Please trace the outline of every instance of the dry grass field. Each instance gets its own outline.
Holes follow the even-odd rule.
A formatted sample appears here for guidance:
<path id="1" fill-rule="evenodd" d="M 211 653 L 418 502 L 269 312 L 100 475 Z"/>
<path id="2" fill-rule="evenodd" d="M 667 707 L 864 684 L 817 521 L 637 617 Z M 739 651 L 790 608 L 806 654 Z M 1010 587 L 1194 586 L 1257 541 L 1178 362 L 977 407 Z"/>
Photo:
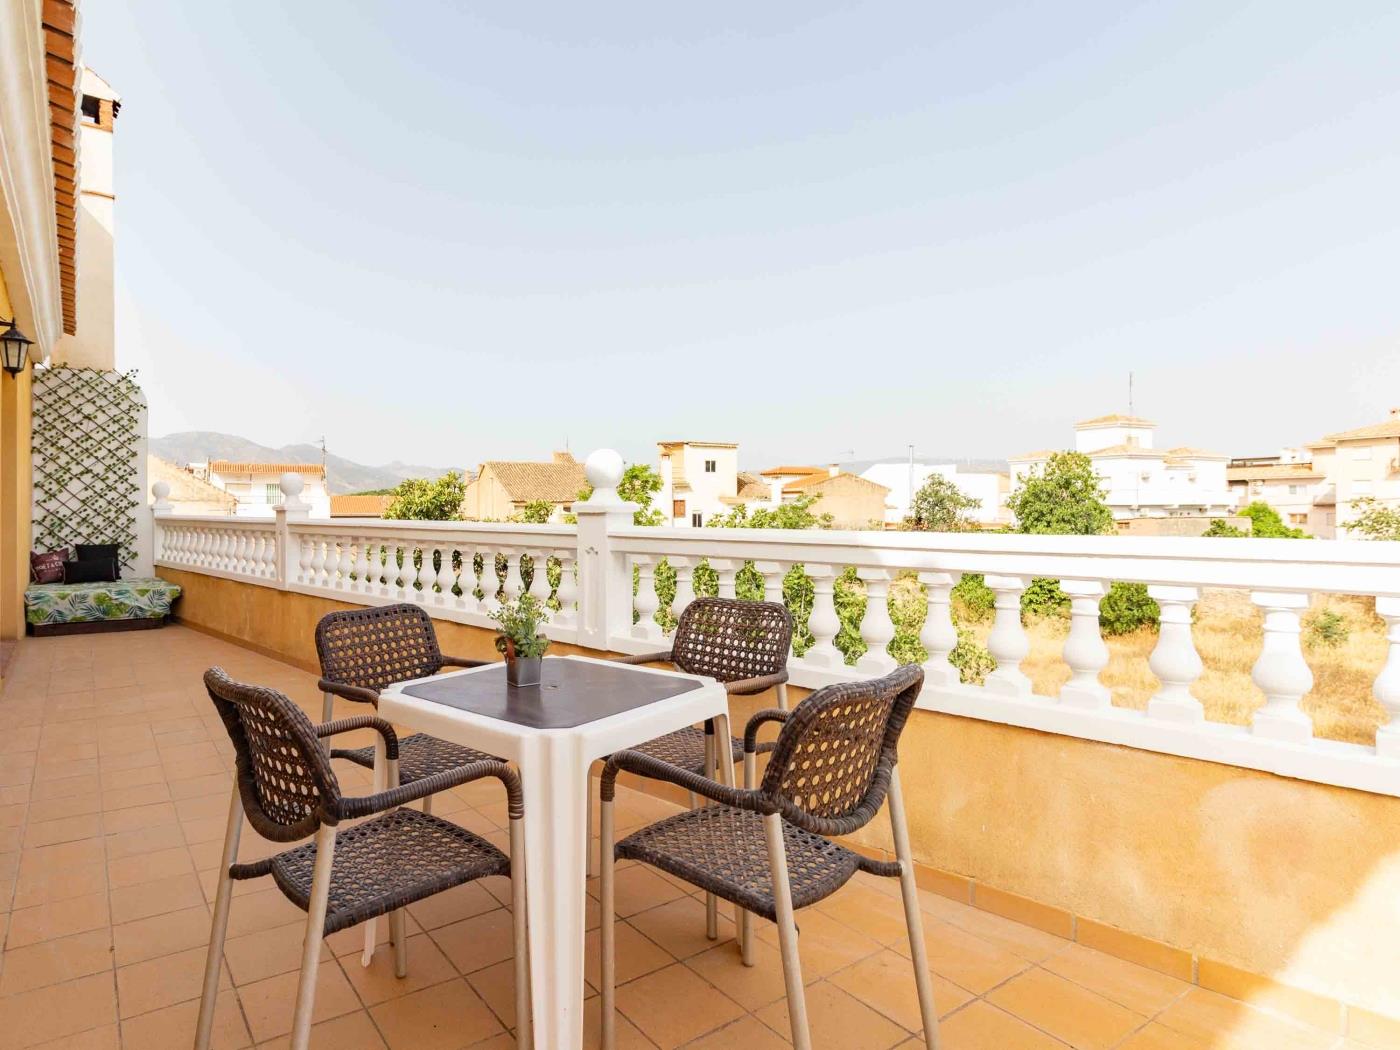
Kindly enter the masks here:
<path id="1" fill-rule="evenodd" d="M 1314 721 L 1316 735 L 1330 739 L 1370 744 L 1387 715 L 1372 695 L 1371 687 L 1387 656 L 1383 622 L 1374 615 L 1373 600 L 1338 596 L 1318 596 L 1304 619 L 1304 655 L 1314 675 L 1314 687 L 1302 704 Z M 1202 703 L 1208 720 L 1245 725 L 1265 698 L 1251 680 L 1252 667 L 1262 648 L 1262 612 L 1251 604 L 1246 591 L 1207 590 L 1198 604 L 1193 636 L 1205 670 L 1191 690 Z M 1141 710 L 1160 684 L 1146 663 L 1157 638 L 1155 631 L 1144 629 L 1128 635 L 1106 639 L 1111 659 L 1100 680 L 1111 689 L 1114 705 Z M 1041 619 L 1028 628 L 1032 648 L 1022 667 L 1039 695 L 1055 696 L 1070 674 L 1059 653 L 1068 630 L 1067 619 Z M 1327 610 L 1340 617 L 1336 643 L 1329 646 L 1310 625 Z M 972 629 L 984 641 L 991 624 L 979 624 Z"/>

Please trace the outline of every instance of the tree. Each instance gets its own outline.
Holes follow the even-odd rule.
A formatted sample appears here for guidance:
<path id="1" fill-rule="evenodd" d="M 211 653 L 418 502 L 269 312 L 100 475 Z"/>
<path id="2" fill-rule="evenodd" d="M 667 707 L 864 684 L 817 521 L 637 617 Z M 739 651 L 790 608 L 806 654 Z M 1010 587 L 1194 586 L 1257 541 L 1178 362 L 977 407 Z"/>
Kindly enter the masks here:
<path id="1" fill-rule="evenodd" d="M 639 508 L 634 514 L 634 524 L 641 526 L 660 526 L 665 518 L 660 509 L 652 508 L 652 496 L 662 488 L 662 479 L 648 464 L 631 464 L 625 469 L 616 489 L 621 499 L 638 504 Z M 577 493 L 576 502 L 586 501 L 593 494 L 593 486 L 586 484 Z"/>
<path id="2" fill-rule="evenodd" d="M 811 508 L 822 497 L 818 494 L 801 496 L 790 502 L 782 503 L 774 507 L 760 507 L 750 512 L 746 504 L 739 504 L 726 515 L 710 518 L 707 527 L 790 529 L 823 529 L 831 527 L 833 520 L 832 515 L 815 513 Z"/>
<path id="3" fill-rule="evenodd" d="M 1263 501 L 1255 501 L 1240 511 L 1241 515 L 1251 520 L 1252 524 L 1250 535 L 1256 538 L 1308 538 L 1307 534 L 1301 529 L 1289 527 L 1285 524 L 1276 510 Z"/>
<path id="4" fill-rule="evenodd" d="M 523 523 L 544 524 L 549 522 L 554 510 L 554 505 L 546 500 L 536 500 L 527 502 L 523 508 L 514 516 L 513 520 Z"/>
<path id="5" fill-rule="evenodd" d="M 1349 532 L 1357 533 L 1367 539 L 1400 541 L 1400 509 L 1388 507 L 1377 502 L 1374 497 L 1366 496 L 1351 501 L 1351 507 L 1357 516 L 1348 524 L 1344 526 Z"/>
<path id="6" fill-rule="evenodd" d="M 951 481 L 939 474 L 932 474 L 912 498 L 909 516 L 905 518 L 902 527 L 911 530 L 945 532 L 975 531 L 979 526 L 965 512 L 980 508 L 982 501 L 966 494 Z"/>
<path id="7" fill-rule="evenodd" d="M 1213 538 L 1238 538 L 1247 537 L 1249 533 L 1221 519 L 1212 519 L 1207 529 L 1202 533 L 1202 537 Z"/>
<path id="8" fill-rule="evenodd" d="M 407 479 L 392 489 L 392 498 L 382 515 L 384 519 L 416 520 L 460 520 L 466 485 L 461 473 L 450 471 L 435 480 L 417 478 Z"/>
<path id="9" fill-rule="evenodd" d="M 1067 535 L 1101 535 L 1113 530 L 1113 514 L 1104 501 L 1106 493 L 1089 457 L 1079 451 L 1054 452 L 1041 470 L 1034 469 L 1022 479 L 1006 502 L 1016 519 L 1016 531 L 1021 533 Z"/>

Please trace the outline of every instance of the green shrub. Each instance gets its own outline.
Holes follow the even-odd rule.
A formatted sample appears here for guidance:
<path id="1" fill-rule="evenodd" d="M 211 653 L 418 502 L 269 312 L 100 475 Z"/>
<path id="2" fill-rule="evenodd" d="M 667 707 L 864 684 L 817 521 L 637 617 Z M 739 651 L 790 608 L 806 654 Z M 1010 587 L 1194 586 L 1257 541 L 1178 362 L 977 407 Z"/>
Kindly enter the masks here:
<path id="1" fill-rule="evenodd" d="M 952 615 L 955 622 L 967 624 L 984 622 L 991 618 L 994 611 L 995 594 L 986 586 L 984 575 L 979 573 L 965 573 L 952 590 Z"/>
<path id="2" fill-rule="evenodd" d="M 1348 640 L 1350 629 L 1344 618 L 1334 610 L 1324 609 L 1315 614 L 1306 623 L 1306 641 L 1310 647 L 1338 648 Z"/>
<path id="3" fill-rule="evenodd" d="M 1100 606 L 1100 625 L 1104 633 L 1109 636 L 1129 634 L 1145 626 L 1158 627 L 1160 622 L 1160 606 L 1148 595 L 1146 584 L 1116 582 L 1111 585 L 1107 595 L 1102 600 Z"/>
<path id="4" fill-rule="evenodd" d="M 1061 588 L 1058 580 L 1043 578 L 1034 578 L 1023 594 L 1021 600 L 1021 614 L 1023 623 L 1036 618 L 1064 618 L 1070 615 L 1070 598 Z"/>
<path id="5" fill-rule="evenodd" d="M 959 670 L 962 683 L 982 685 L 987 674 L 996 669 L 997 663 L 988 650 L 978 642 L 975 635 L 969 628 L 960 626 L 956 628 L 958 641 L 948 658 L 950 663 Z"/>

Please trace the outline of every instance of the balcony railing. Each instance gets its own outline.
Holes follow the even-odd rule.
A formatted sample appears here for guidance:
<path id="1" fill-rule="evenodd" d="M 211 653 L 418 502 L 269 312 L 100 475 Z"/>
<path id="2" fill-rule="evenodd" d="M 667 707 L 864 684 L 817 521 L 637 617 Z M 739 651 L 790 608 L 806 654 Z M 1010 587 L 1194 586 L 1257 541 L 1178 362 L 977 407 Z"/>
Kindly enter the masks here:
<path id="1" fill-rule="evenodd" d="M 784 577 L 797 565 L 811 582 L 810 609 L 798 609 L 804 644 L 788 661 L 793 683 L 807 688 L 879 674 L 894 666 L 890 588 L 898 579 L 916 576 L 927 610 L 917 639 L 925 652 L 926 683 L 918 705 L 928 710 L 1238 766 L 1400 797 L 1400 544 L 1277 540 L 651 528 L 632 526 L 630 509 L 601 486 L 594 502 L 580 504 L 578 526 L 307 519 L 282 506 L 274 520 L 176 516 L 156 505 L 156 565 L 366 605 L 405 601 L 421 604 L 436 618 L 488 628 L 496 602 L 529 591 L 558 607 L 546 632 L 557 641 L 628 654 L 653 650 L 696 591 L 698 569 L 721 596 L 733 596 L 740 572 L 761 574 L 766 598 L 782 601 Z M 1301 702 L 1314 683 L 1302 646 L 1302 614 L 1314 594 L 1371 595 L 1387 627 L 1387 659 L 1371 689 L 1390 717 L 1371 746 L 1319 738 Z M 1204 669 L 1191 632 L 1193 609 L 1204 588 L 1245 589 L 1263 615 L 1263 643 L 1251 676 L 1266 700 L 1247 726 L 1210 722 L 1191 688 Z M 1148 665 L 1161 686 L 1141 711 L 1116 706 L 1098 676 L 1110 658 L 1099 624 L 1099 602 L 1114 581 L 1145 583 L 1160 607 L 1160 628 Z M 1036 694 L 1019 666 L 1029 651 L 1020 598 L 1034 577 L 1057 579 L 1070 599 L 1069 627 L 1061 654 L 1071 676 L 1056 698 Z M 995 596 L 994 620 L 985 644 L 997 665 L 981 685 L 966 683 L 949 659 L 959 639 L 951 616 L 952 590 L 965 573 L 980 573 Z M 852 570 L 863 586 L 865 611 L 853 628 L 866 651 L 852 664 L 837 644 L 844 625 L 835 604 L 841 575 Z M 664 559 L 676 582 L 665 616 L 655 574 Z"/>

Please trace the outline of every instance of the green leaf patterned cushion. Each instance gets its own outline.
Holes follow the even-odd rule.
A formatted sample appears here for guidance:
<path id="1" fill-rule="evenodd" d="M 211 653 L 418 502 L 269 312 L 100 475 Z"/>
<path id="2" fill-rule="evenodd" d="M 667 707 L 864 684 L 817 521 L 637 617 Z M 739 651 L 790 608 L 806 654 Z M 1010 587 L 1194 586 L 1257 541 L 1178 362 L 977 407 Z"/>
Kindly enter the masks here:
<path id="1" fill-rule="evenodd" d="M 59 583 L 30 585 L 25 592 L 26 619 L 29 624 L 44 625 L 128 619 L 160 618 L 168 614 L 174 601 L 180 596 L 181 590 L 179 586 L 157 578 L 136 578 L 113 582 L 70 584 Z"/>

